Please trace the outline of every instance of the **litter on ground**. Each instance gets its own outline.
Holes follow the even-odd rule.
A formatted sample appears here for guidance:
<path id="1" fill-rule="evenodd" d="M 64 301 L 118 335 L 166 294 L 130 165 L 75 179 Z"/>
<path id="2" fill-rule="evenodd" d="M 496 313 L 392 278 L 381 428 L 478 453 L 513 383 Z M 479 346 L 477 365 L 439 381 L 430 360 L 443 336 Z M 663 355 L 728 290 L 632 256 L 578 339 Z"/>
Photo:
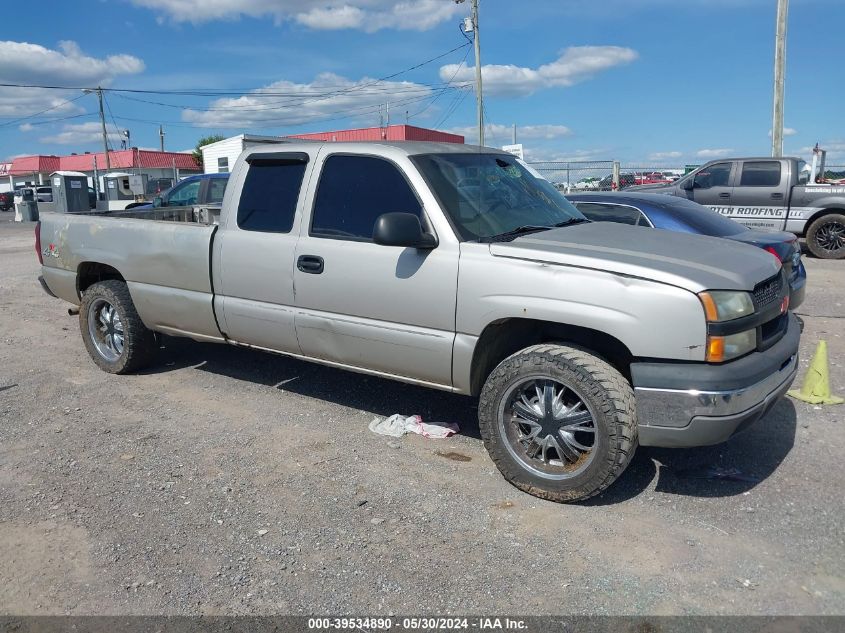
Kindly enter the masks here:
<path id="1" fill-rule="evenodd" d="M 399 414 L 395 414 L 385 419 L 374 418 L 369 425 L 369 429 L 375 433 L 392 437 L 401 437 L 408 433 L 415 433 L 430 439 L 443 439 L 459 432 L 458 424 L 451 423 L 424 423 L 419 415 L 406 416 Z"/>

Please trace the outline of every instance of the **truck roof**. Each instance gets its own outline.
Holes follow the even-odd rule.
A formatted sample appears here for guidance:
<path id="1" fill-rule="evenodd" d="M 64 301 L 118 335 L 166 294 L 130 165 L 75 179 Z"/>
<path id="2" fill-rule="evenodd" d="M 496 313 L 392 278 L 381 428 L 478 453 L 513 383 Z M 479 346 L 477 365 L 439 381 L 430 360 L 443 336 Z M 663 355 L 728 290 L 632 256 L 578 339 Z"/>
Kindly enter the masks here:
<path id="1" fill-rule="evenodd" d="M 281 144 L 276 144 L 251 147 L 244 151 L 250 154 L 282 153 L 311 150 L 317 145 L 330 146 L 334 152 L 353 151 L 359 153 L 369 147 L 383 153 L 385 150 L 409 156 L 422 154 L 441 153 L 487 153 L 508 154 L 500 149 L 490 147 L 444 142 L 414 141 L 368 141 L 334 142 L 294 141 Z"/>
<path id="2" fill-rule="evenodd" d="M 706 163 L 714 162 L 735 161 L 761 161 L 784 160 L 799 161 L 805 159 L 789 156 L 775 157 L 769 156 L 745 156 L 741 157 L 734 157 L 714 158 Z"/>

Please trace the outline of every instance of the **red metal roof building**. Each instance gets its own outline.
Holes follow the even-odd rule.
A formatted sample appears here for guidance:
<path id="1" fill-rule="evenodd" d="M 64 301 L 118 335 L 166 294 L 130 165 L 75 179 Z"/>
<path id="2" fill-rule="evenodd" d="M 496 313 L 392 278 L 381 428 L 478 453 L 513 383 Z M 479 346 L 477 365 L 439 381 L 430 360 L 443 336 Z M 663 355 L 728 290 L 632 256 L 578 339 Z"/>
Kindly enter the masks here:
<path id="1" fill-rule="evenodd" d="M 392 125 L 385 127 L 375 127 L 301 134 L 290 135 L 286 138 L 294 138 L 335 142 L 358 141 L 376 141 L 380 140 L 395 141 L 428 141 L 458 143 L 464 143 L 464 136 L 408 125 Z"/>
<path id="2" fill-rule="evenodd" d="M 56 171 L 70 171 L 93 172 L 95 157 L 98 171 L 104 171 L 106 167 L 105 153 L 97 153 L 73 154 L 65 156 L 48 156 L 40 155 L 14 158 L 8 171 L 12 175 L 49 174 Z M 139 169 L 177 169 L 181 171 L 201 171 L 191 154 L 176 152 L 166 152 L 146 150 L 128 149 L 129 150 L 109 151 L 109 157 L 112 170 Z"/>

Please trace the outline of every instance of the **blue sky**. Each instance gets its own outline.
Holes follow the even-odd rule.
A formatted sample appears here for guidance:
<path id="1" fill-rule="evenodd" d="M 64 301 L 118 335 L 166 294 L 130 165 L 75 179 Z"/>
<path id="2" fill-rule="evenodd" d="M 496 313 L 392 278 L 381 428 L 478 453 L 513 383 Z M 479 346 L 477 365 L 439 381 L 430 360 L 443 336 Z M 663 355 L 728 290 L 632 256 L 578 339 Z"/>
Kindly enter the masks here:
<path id="1" fill-rule="evenodd" d="M 203 134 L 248 132 L 278 134 L 378 125 L 380 104 L 391 101 L 391 121 L 413 124 L 460 132 L 475 141 L 472 48 L 463 48 L 389 80 L 375 82 L 468 43 L 457 26 L 470 9 L 449 0 L 80 0 L 43 2 L 37 19 L 23 2 L 4 6 L 5 42 L 0 42 L 0 83 L 103 87 L 156 91 L 148 93 L 106 92 L 108 129 L 130 129 L 133 146 L 158 147 L 158 123 L 165 125 L 167 149 L 188 150 Z M 646 165 L 673 166 L 724 155 L 769 154 L 772 89 L 772 65 L 776 0 L 535 0 L 531 2 L 480 0 L 482 57 L 489 145 L 509 143 L 511 123 L 533 160 L 614 159 Z M 845 87 L 842 40 L 845 6 L 843 0 L 791 0 L 787 48 L 786 152 L 805 156 L 817 141 L 829 150 L 829 161 L 845 164 Z M 67 153 L 101 149 L 95 96 L 79 92 L 0 87 L 0 159 L 32 153 Z M 195 89 L 228 93 L 224 96 L 167 94 Z"/>

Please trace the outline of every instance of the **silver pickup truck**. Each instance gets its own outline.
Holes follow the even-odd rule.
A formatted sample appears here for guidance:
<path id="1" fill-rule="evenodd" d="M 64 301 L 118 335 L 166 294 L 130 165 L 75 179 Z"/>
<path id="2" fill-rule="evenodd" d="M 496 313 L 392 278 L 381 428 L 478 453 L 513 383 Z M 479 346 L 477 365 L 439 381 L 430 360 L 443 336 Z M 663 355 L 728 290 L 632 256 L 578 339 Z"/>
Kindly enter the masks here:
<path id="1" fill-rule="evenodd" d="M 680 447 L 720 443 L 765 415 L 795 379 L 800 326 L 788 309 L 788 288 L 778 261 L 759 249 L 727 240 L 588 221 L 556 190 L 511 155 L 487 148 L 431 143 L 302 143 L 249 149 L 237 160 L 225 193 L 219 224 L 202 224 L 194 214 L 160 218 L 44 214 L 36 232 L 42 284 L 49 293 L 78 306 L 81 335 L 94 362 L 106 372 L 129 373 L 153 362 L 160 333 L 255 348 L 479 398 L 479 426 L 486 447 L 505 478 L 524 491 L 559 502 L 583 499 L 606 489 L 626 467 L 638 445 Z"/>
<path id="2" fill-rule="evenodd" d="M 774 231 L 788 231 L 804 237 L 811 252 L 819 258 L 838 259 L 845 258 L 845 186 L 809 183 L 810 169 L 803 160 L 796 158 L 730 158 L 711 161 L 671 184 L 639 185 L 625 188 L 625 191 L 645 191 L 668 194 L 693 200 L 752 229 Z"/>

